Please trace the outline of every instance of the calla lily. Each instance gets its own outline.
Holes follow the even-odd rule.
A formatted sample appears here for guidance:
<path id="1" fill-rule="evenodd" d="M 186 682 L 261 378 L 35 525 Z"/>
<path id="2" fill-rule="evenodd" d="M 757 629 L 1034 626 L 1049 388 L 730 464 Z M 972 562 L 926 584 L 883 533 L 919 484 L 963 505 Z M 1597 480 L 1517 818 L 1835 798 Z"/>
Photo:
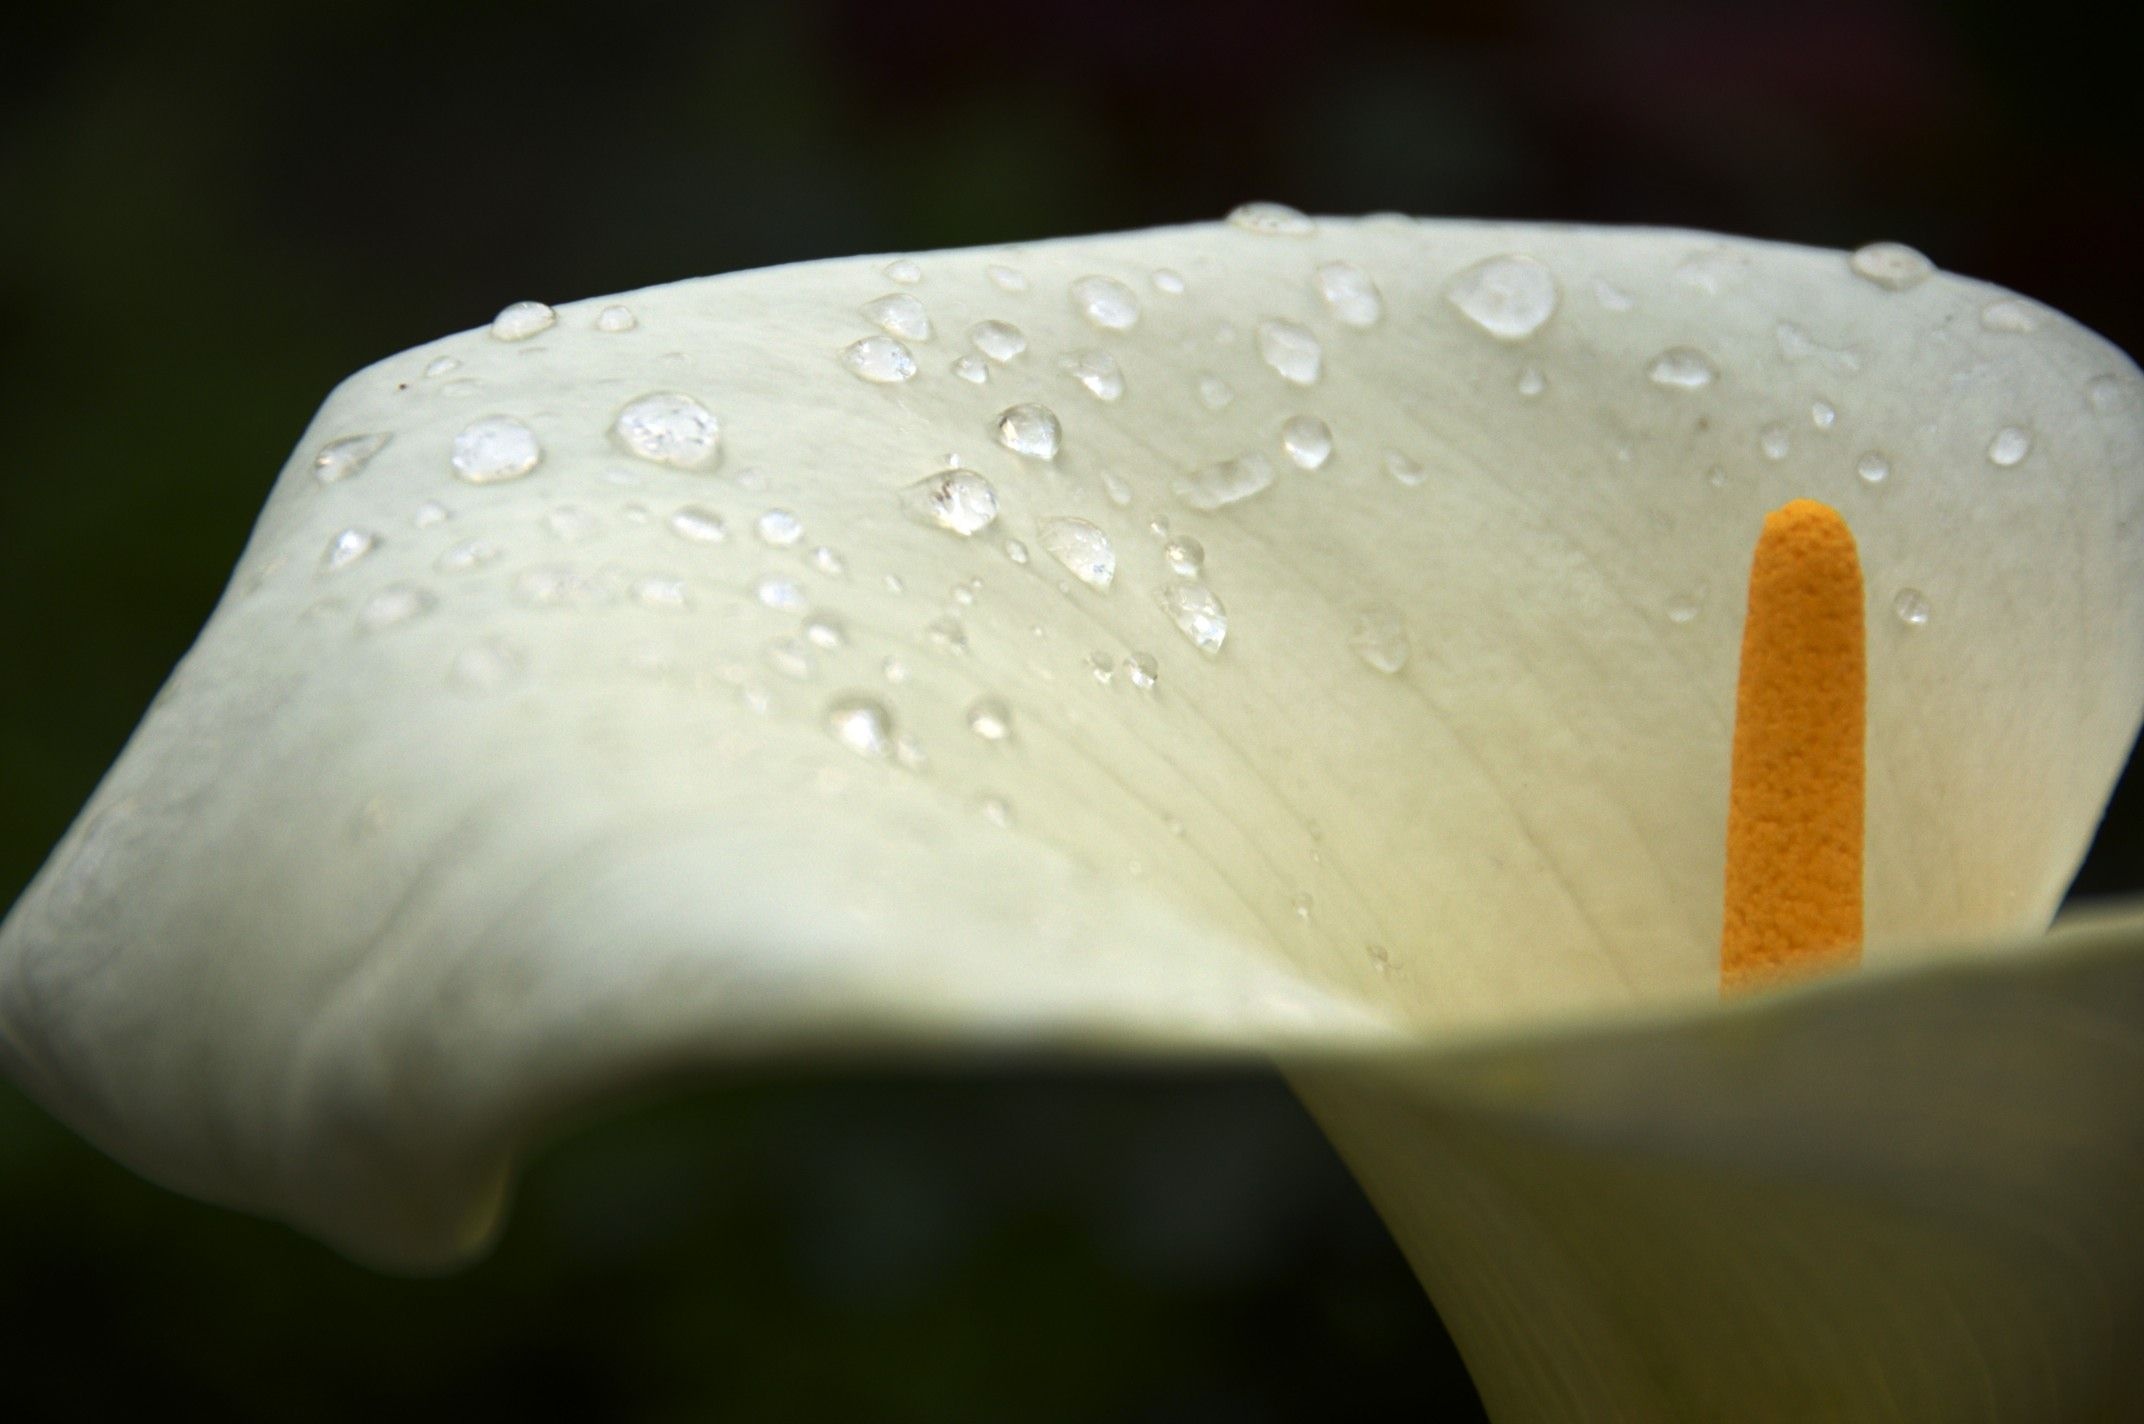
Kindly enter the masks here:
<path id="1" fill-rule="evenodd" d="M 358 373 L 332 395 L 278 481 L 222 606 L 0 935 L 0 1039 L 9 1073 L 108 1152 L 176 1188 L 288 1220 L 368 1262 L 423 1271 L 465 1260 L 498 1231 L 515 1154 L 561 1112 L 666 1076 L 751 1059 L 1029 1052 L 1276 1060 L 1357 1170 L 1444 1313 L 1494 1415 L 1514 1419 L 2090 1417 L 2136 1397 L 2121 1343 L 2144 1288 L 2136 1193 L 2144 1176 L 2144 920 L 2044 934 L 2136 734 L 2144 684 L 2144 387 L 2128 358 L 2061 315 L 1884 245 L 1849 255 L 1691 233 L 1397 220 L 1319 221 L 1260 205 L 1213 226 L 732 274 L 557 309 L 534 306 Z M 1722 845 L 1744 580 L 1764 512 L 1799 496 L 1834 504 L 1858 538 L 1869 587 L 1865 966 L 1852 976 L 1720 1003 Z"/>

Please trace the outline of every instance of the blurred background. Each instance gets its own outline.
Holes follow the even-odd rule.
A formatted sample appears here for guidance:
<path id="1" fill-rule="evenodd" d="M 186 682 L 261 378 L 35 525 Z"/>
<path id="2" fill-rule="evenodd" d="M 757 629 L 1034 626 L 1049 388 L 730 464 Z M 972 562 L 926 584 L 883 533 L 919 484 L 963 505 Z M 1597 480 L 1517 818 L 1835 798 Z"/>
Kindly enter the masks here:
<path id="1" fill-rule="evenodd" d="M 2144 107 L 2130 52 L 2030 5 L 1851 3 L 1159 3 L 1154 0 L 816 0 L 787 4 L 253 4 L 75 4 L 11 25 L 0 68 L 0 905 L 25 885 L 210 609 L 273 476 L 327 389 L 361 365 L 533 297 L 556 302 L 707 273 L 823 256 L 969 245 L 1214 218 L 1255 197 L 1313 210 L 1678 224 L 1842 247 L 1887 237 L 2060 306 L 2133 352 L 2144 349 Z M 1479 1418 L 1479 1407 L 1431 1308 L 1343 1168 L 1279 1084 L 1261 1079 L 971 1075 L 728 1082 L 571 1133 L 533 1167 L 503 1249 L 460 1278 L 415 1283 L 370 1275 L 282 1229 L 177 1199 L 114 1167 L 0 1085 L 0 1289 L 11 1417 L 27 1420 L 198 1410 L 216 1418 L 523 1417 L 954 1420 Z M 2078 884 L 2082 897 L 2144 888 L 2132 775 Z"/>

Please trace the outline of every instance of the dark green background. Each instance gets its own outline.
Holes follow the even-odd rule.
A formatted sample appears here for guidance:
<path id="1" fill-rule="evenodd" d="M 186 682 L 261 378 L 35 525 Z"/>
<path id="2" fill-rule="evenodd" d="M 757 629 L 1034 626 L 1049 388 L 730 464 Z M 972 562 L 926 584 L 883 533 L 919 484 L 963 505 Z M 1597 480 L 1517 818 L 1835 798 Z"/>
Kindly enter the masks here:
<path id="1" fill-rule="evenodd" d="M 274 472 L 327 388 L 356 367 L 532 296 L 557 301 L 722 270 L 856 251 L 927 249 L 1214 217 L 1254 196 L 1314 209 L 1686 224 L 1836 246 L 1889 237 L 2063 307 L 2133 351 L 2144 345 L 2139 89 L 2128 52 L 2054 6 L 1199 4 L 910 0 L 732 9 L 616 0 L 582 9 L 373 0 L 359 5 L 68 5 L 0 35 L 0 902 L 26 882 L 206 615 Z M 1478 1407 L 1422 1296 L 1338 1162 L 1274 1082 L 1043 1074 L 729 1083 L 596 1125 L 538 1163 L 500 1255 L 459 1279 L 414 1283 L 371 1276 L 281 1229 L 191 1204 L 142 1184 L 0 1089 L 0 1362 L 16 1419 L 202 1409 L 226 1418 L 619 1416 L 877 1420 L 1473 1417 Z M 2080 887 L 2104 895 L 2142 886 L 2135 790 L 2124 787 Z"/>

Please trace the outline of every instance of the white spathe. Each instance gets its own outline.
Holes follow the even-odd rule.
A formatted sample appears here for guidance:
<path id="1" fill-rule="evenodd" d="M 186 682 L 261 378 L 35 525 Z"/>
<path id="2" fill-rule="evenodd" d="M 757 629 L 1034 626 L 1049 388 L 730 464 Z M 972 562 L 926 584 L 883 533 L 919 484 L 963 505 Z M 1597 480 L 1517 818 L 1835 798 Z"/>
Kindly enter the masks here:
<path id="1" fill-rule="evenodd" d="M 117 1156 L 173 1186 L 289 1219 L 365 1259 L 418 1269 L 452 1262 L 494 1231 L 514 1151 L 564 1107 L 681 1069 L 749 1058 L 1032 1049 L 1261 1055 L 1317 1065 L 1303 1083 L 1433 1285 L 1463 1276 L 1431 1251 L 1435 1132 L 1403 1144 L 1423 1052 L 1484 1043 L 1548 1056 L 1570 1027 L 1677 1014 L 1690 1042 L 1710 1045 L 1730 723 L 1746 561 L 1765 510 L 1806 495 L 1840 507 L 1859 536 L 1871 598 L 1867 959 L 1888 1003 L 1912 1004 L 1908 945 L 2042 931 L 2088 840 L 2144 707 L 2144 390 L 2129 359 L 2075 324 L 1953 276 L 1878 284 L 1836 253 L 1686 233 L 1376 219 L 1198 227 L 916 257 L 927 339 L 888 337 L 866 311 L 891 290 L 883 258 L 800 264 L 558 307 L 556 325 L 512 343 L 480 329 L 377 364 L 332 395 L 276 485 L 222 607 L 0 935 L 0 1060 L 28 1090 Z M 1645 1353 L 1571 1365 L 1566 1395 L 1500 1394 L 1489 1377 L 1519 1368 L 1444 1301 L 1489 1395 L 1553 1416 L 1553 1399 L 1652 1388 L 1633 1409 L 1708 1398 Z M 989 482 L 992 519 L 921 520 L 903 493 L 954 464 Z M 1064 518 L 1099 529 L 1115 562 L 1106 590 L 1029 551 Z M 1025 352 L 957 375 L 962 334 L 989 320 L 1018 327 Z M 1330 427 L 1331 457 L 1298 469 L 1282 431 L 1304 416 Z M 1646 1111 L 1633 1094 L 1581 1141 L 1607 1151 Z M 1205 547 L 1196 576 L 1164 561 L 1161 525 Z M 1707 380 L 1654 380 L 1663 353 L 1699 352 Z M 1106 401 L 1077 376 L 1101 352 L 1123 378 Z M 1613 1352 L 1625 1320 L 1560 1336 Z M 979 700 L 1003 702 L 1002 736 L 969 730 Z M 1041 419 L 1054 415 L 1054 453 L 1018 436 Z"/>

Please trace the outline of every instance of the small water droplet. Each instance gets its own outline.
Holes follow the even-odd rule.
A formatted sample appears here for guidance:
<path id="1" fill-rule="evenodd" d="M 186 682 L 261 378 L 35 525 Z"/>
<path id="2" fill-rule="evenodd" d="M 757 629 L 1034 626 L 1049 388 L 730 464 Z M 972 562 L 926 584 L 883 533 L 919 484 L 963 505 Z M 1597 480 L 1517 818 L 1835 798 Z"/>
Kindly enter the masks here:
<path id="1" fill-rule="evenodd" d="M 1088 586 L 1104 591 L 1110 589 L 1116 570 L 1116 555 L 1110 539 L 1101 528 L 1084 519 L 1061 517 L 1044 519 L 1038 525 L 1037 536 L 1042 547 L 1070 572 Z"/>
<path id="2" fill-rule="evenodd" d="M 917 364 L 910 349 L 894 338 L 882 335 L 864 338 L 844 348 L 840 355 L 841 364 L 861 379 L 875 383 L 894 383 L 907 381 L 916 374 Z"/>
<path id="3" fill-rule="evenodd" d="M 660 611 L 683 611 L 689 607 L 690 601 L 687 589 L 681 580 L 658 577 L 646 577 L 635 581 L 631 588 L 631 596 L 642 606 Z"/>
<path id="4" fill-rule="evenodd" d="M 1631 310 L 1635 303 L 1631 295 L 1603 278 L 1596 276 L 1591 283 L 1593 292 L 1598 303 L 1604 310 L 1621 313 Z"/>
<path id="5" fill-rule="evenodd" d="M 1996 433 L 1987 448 L 1987 459 L 1998 467 L 2014 467 L 2025 459 L 2031 451 L 2032 439 L 2030 432 L 2018 426 L 2005 426 Z"/>
<path id="6" fill-rule="evenodd" d="M 1308 891 L 1296 893 L 1292 898 L 1291 905 L 1295 916 L 1301 921 L 1307 923 L 1311 920 L 1314 912 L 1314 898 Z"/>
<path id="7" fill-rule="evenodd" d="M 334 572 L 350 567 L 371 552 L 381 541 L 378 535 L 370 531 L 354 527 L 343 529 L 333 537 L 323 552 L 322 564 L 325 571 Z"/>
<path id="8" fill-rule="evenodd" d="M 951 366 L 952 373 L 957 377 L 972 384 L 985 384 L 989 379 L 989 370 L 984 360 L 974 355 L 965 355 L 956 359 Z"/>
<path id="9" fill-rule="evenodd" d="M 1008 538 L 1004 541 L 1003 550 L 1008 560 L 1018 566 L 1025 566 L 1029 561 L 1029 553 L 1025 544 L 1017 539 Z"/>
<path id="10" fill-rule="evenodd" d="M 829 702 L 825 715 L 827 728 L 839 743 L 860 755 L 881 759 L 888 757 L 893 750 L 894 722 L 892 713 L 881 701 L 865 695 L 847 694 Z"/>
<path id="11" fill-rule="evenodd" d="M 1893 611 L 1898 620 L 1907 627 L 1917 628 L 1927 624 L 1932 614 L 1932 607 L 1925 595 L 1918 590 L 1908 587 L 1900 590 L 1893 601 Z"/>
<path id="12" fill-rule="evenodd" d="M 1005 448 L 1021 455 L 1047 461 L 1053 461 L 1060 452 L 1062 437 L 1061 426 L 1054 412 L 1041 404 L 1023 403 L 1002 411 L 997 419 L 996 432 L 998 442 Z"/>
<path id="13" fill-rule="evenodd" d="M 1133 687 L 1143 691 L 1151 691 L 1157 684 L 1160 670 L 1158 660 L 1150 653 L 1136 652 L 1124 658 L 1123 667 L 1127 679 Z"/>
<path id="14" fill-rule="evenodd" d="M 639 397 L 623 407 L 611 428 L 618 442 L 633 455 L 653 463 L 689 470 L 712 468 L 720 460 L 720 425 L 712 412 L 691 397 L 675 392 L 656 392 Z"/>
<path id="15" fill-rule="evenodd" d="M 1182 634 L 1202 652 L 1212 655 L 1220 652 L 1229 631 L 1228 615 L 1224 604 L 1208 586 L 1196 580 L 1180 579 L 1164 583 L 1156 593 L 1160 605 Z"/>
<path id="16" fill-rule="evenodd" d="M 1237 228 L 1260 235 L 1273 236 L 1308 237 L 1316 231 L 1315 222 L 1301 211 L 1287 205 L 1273 202 L 1251 202 L 1236 207 L 1228 216 L 1229 223 Z"/>
<path id="17" fill-rule="evenodd" d="M 1387 451 L 1384 457 L 1384 465 L 1389 475 L 1400 484 L 1407 487 L 1419 487 L 1427 481 L 1429 473 L 1426 467 L 1403 452 L 1397 451 Z"/>
<path id="18" fill-rule="evenodd" d="M 710 544 L 723 542 L 727 536 L 726 522 L 719 513 L 703 506 L 688 505 L 679 508 L 668 517 L 667 526 L 677 536 L 693 543 Z"/>
<path id="19" fill-rule="evenodd" d="M 493 338 L 505 342 L 516 342 L 530 338 L 550 328 L 556 322 L 556 313 L 551 307 L 541 302 L 524 301 L 511 304 L 498 313 L 491 324 L 490 333 Z"/>
<path id="20" fill-rule="evenodd" d="M 1705 602 L 1709 595 L 1709 586 L 1700 585 L 1696 588 L 1681 592 L 1671 597 L 1666 608 L 1666 615 L 1669 621 L 1677 625 L 1686 625 L 1696 620 L 1701 613 Z"/>
<path id="21" fill-rule="evenodd" d="M 1530 398 L 1537 397 L 1545 391 L 1547 383 L 1544 373 L 1539 367 L 1530 365 L 1522 369 L 1516 381 L 1516 389 L 1522 397 Z"/>
<path id="22" fill-rule="evenodd" d="M 762 655 L 768 666 L 781 675 L 796 681 L 808 681 L 816 675 L 817 660 L 811 648 L 805 642 L 793 637 L 784 637 L 771 640 L 763 647 Z"/>
<path id="23" fill-rule="evenodd" d="M 1256 338 L 1261 357 L 1272 370 L 1290 383 L 1303 386 L 1315 384 L 1321 375 L 1322 348 L 1315 335 L 1308 329 L 1296 323 L 1278 320 L 1266 320 L 1256 327 Z"/>
<path id="24" fill-rule="evenodd" d="M 1922 253 L 1906 245 L 1893 242 L 1879 242 L 1865 246 L 1850 254 L 1849 265 L 1854 273 L 1882 288 L 1894 292 L 1905 291 L 1920 284 L 1934 273 L 1934 264 Z"/>
<path id="25" fill-rule="evenodd" d="M 1387 674 L 1397 674 L 1406 666 L 1412 655 L 1411 640 L 1402 613 L 1390 603 L 1374 602 L 1362 606 L 1357 612 L 1349 644 L 1365 664 L 1377 671 Z"/>
<path id="26" fill-rule="evenodd" d="M 495 561 L 503 552 L 500 546 L 489 540 L 479 538 L 462 541 L 446 549 L 435 562 L 440 572 L 453 573 L 467 572 Z"/>
<path id="27" fill-rule="evenodd" d="M 1119 332 L 1129 330 L 1137 324 L 1141 313 L 1140 303 L 1133 290 L 1117 279 L 1104 276 L 1087 276 L 1075 280 L 1068 290 L 1074 308 L 1092 324 L 1100 329 Z"/>
<path id="28" fill-rule="evenodd" d="M 752 586 L 753 595 L 762 606 L 779 611 L 802 613 L 809 604 L 802 588 L 792 580 L 770 574 L 760 576 Z"/>
<path id="29" fill-rule="evenodd" d="M 974 734 L 986 741 L 1001 742 L 1008 740 L 1012 734 L 1012 714 L 1008 705 L 1000 698 L 986 695 L 973 702 L 966 712 L 967 725 Z"/>
<path id="30" fill-rule="evenodd" d="M 832 577 L 842 577 L 846 571 L 846 562 L 838 552 L 828 546 L 819 546 L 814 548 L 810 556 L 813 567 L 822 573 Z"/>
<path id="31" fill-rule="evenodd" d="M 453 356 L 441 355 L 428 362 L 422 369 L 422 375 L 429 379 L 439 377 L 460 368 L 461 362 Z"/>
<path id="32" fill-rule="evenodd" d="M 590 607 L 610 601 L 611 593 L 604 585 L 565 565 L 548 565 L 526 570 L 516 578 L 513 591 L 516 601 L 532 607 Z"/>
<path id="33" fill-rule="evenodd" d="M 1206 556 L 1206 552 L 1201 542 L 1194 537 L 1187 535 L 1181 535 L 1169 540 L 1164 546 L 1162 552 L 1164 560 L 1173 572 L 1186 578 L 1195 577 L 1201 572 Z"/>
<path id="34" fill-rule="evenodd" d="M 1365 271 L 1351 263 L 1335 261 L 1323 264 L 1315 270 L 1315 283 L 1322 299 L 1335 319 L 1345 325 L 1356 328 L 1368 328 L 1377 324 L 1383 313 L 1383 301 L 1376 283 Z"/>
<path id="35" fill-rule="evenodd" d="M 1773 461 L 1783 461 L 1791 452 L 1791 432 L 1783 423 L 1773 423 L 1765 426 L 1759 431 L 1758 438 L 1759 449 L 1766 458 Z"/>
<path id="36" fill-rule="evenodd" d="M 1274 464 L 1263 453 L 1251 452 L 1234 459 L 1220 462 L 1172 481 L 1172 489 L 1178 499 L 1193 509 L 1208 512 L 1218 510 L 1250 498 L 1269 488 L 1277 478 Z"/>
<path id="37" fill-rule="evenodd" d="M 1029 283 L 1025 275 L 1013 268 L 1000 264 L 992 264 L 986 267 L 986 276 L 999 290 L 1011 293 L 1019 293 L 1027 290 Z"/>
<path id="38" fill-rule="evenodd" d="M 848 643 L 847 624 L 838 614 L 824 610 L 814 613 L 804 620 L 802 627 L 803 638 L 814 647 L 829 651 L 839 649 Z"/>
<path id="39" fill-rule="evenodd" d="M 430 611 L 436 604 L 435 596 L 423 588 L 408 584 L 392 584 L 374 593 L 361 607 L 358 616 L 359 627 L 368 632 L 377 632 L 412 620 Z"/>
<path id="40" fill-rule="evenodd" d="M 1983 327 L 1992 331 L 2017 334 L 2029 333 L 2037 327 L 2037 318 L 2031 303 L 2015 298 L 2003 298 L 1989 303 L 1981 309 L 1980 318 Z"/>
<path id="41" fill-rule="evenodd" d="M 615 334 L 632 330 L 637 327 L 637 318 L 630 308 L 618 303 L 602 307 L 595 318 L 594 325 L 598 331 Z"/>
<path id="42" fill-rule="evenodd" d="M 1892 468 L 1888 459 L 1881 451 L 1870 450 L 1862 453 L 1857 460 L 1856 471 L 1862 481 L 1870 485 L 1878 485 L 1888 478 Z"/>
<path id="43" fill-rule="evenodd" d="M 1546 267 L 1531 257 L 1512 255 L 1489 258 L 1458 273 L 1448 284 L 1444 295 L 1455 308 L 1484 331 L 1501 341 L 1518 341 L 1530 337 L 1552 317 L 1560 300 L 1556 280 Z"/>
<path id="44" fill-rule="evenodd" d="M 991 360 L 1002 364 L 1020 356 L 1027 348 L 1027 342 L 1023 332 L 1013 324 L 997 320 L 986 320 L 977 323 L 969 329 L 969 339 L 976 349 Z"/>
<path id="45" fill-rule="evenodd" d="M 1281 432 L 1281 443 L 1286 454 L 1297 467 L 1306 470 L 1318 470 L 1329 460 L 1333 450 L 1333 438 L 1329 425 L 1316 417 L 1296 416 L 1284 423 Z"/>
<path id="46" fill-rule="evenodd" d="M 785 548 L 795 546 L 803 537 L 804 527 L 800 518 L 790 510 L 776 508 L 765 511 L 755 520 L 755 533 L 762 542 L 772 547 Z"/>
<path id="47" fill-rule="evenodd" d="M 1393 969 L 1393 961 L 1388 948 L 1378 944 L 1371 944 L 1366 947 L 1366 952 L 1376 972 L 1382 976 L 1389 976 Z"/>
<path id="48" fill-rule="evenodd" d="M 926 634 L 937 649 L 950 654 L 963 655 L 969 652 L 970 644 L 965 629 L 959 619 L 950 615 L 945 615 L 931 621 L 926 627 Z"/>
<path id="49" fill-rule="evenodd" d="M 882 660 L 881 667 L 882 675 L 889 684 L 898 685 L 904 684 L 909 680 L 910 672 L 905 662 L 897 656 L 889 655 Z"/>
<path id="50" fill-rule="evenodd" d="M 932 339 L 933 329 L 925 308 L 913 294 L 895 293 L 882 296 L 864 304 L 860 309 L 864 318 L 892 336 L 920 342 Z"/>
<path id="51" fill-rule="evenodd" d="M 1124 394 L 1125 384 L 1120 366 L 1109 353 L 1089 350 L 1068 355 L 1060 359 L 1060 369 L 1075 379 L 1096 398 L 1105 401 L 1115 401 Z"/>
<path id="52" fill-rule="evenodd" d="M 452 444 L 451 463 L 459 478 L 474 484 L 500 483 L 520 478 L 531 472 L 541 460 L 542 450 L 535 433 L 521 421 L 505 416 L 489 416 L 470 423 L 456 436 Z"/>
<path id="53" fill-rule="evenodd" d="M 546 533 L 552 537 L 567 542 L 577 542 L 591 536 L 598 527 L 598 519 L 593 513 L 581 507 L 569 504 L 551 507 L 543 513 L 539 521 Z"/>
<path id="54" fill-rule="evenodd" d="M 913 519 L 969 538 L 994 522 L 999 508 L 995 488 L 978 472 L 961 468 L 947 468 L 906 487 L 901 493 L 901 506 Z"/>
<path id="55" fill-rule="evenodd" d="M 428 529 L 447 521 L 451 516 L 449 511 L 442 505 L 435 501 L 428 500 L 419 504 L 412 513 L 411 522 L 414 527 L 420 529 Z"/>
<path id="56" fill-rule="evenodd" d="M 1234 395 L 1228 383 L 1217 376 L 1209 374 L 1201 377 L 1198 383 L 1198 392 L 1202 403 L 1210 410 L 1219 410 L 1225 408 L 1233 401 Z"/>
<path id="57" fill-rule="evenodd" d="M 1704 352 L 1688 346 L 1677 346 L 1664 351 L 1655 358 L 1648 370 L 1650 381 L 1665 387 L 1687 390 L 1701 389 L 1712 384 L 1720 374 L 1716 365 Z"/>
<path id="58" fill-rule="evenodd" d="M 1711 488 L 1716 490 L 1725 488 L 1727 481 L 1726 471 L 1721 467 L 1716 465 L 1708 468 L 1705 477 L 1706 484 Z"/>
<path id="59" fill-rule="evenodd" d="M 1837 411 L 1829 402 L 1820 399 L 1812 403 L 1810 414 L 1812 425 L 1821 432 L 1828 432 L 1834 428 L 1837 418 Z"/>
<path id="60" fill-rule="evenodd" d="M 1168 268 L 1158 268 L 1153 271 L 1150 279 L 1153 286 L 1157 291 L 1169 295 L 1182 295 L 1186 289 L 1185 279 L 1179 272 Z"/>
<path id="61" fill-rule="evenodd" d="M 391 437 L 386 434 L 364 434 L 335 440 L 322 447 L 313 459 L 312 468 L 315 479 L 322 485 L 333 484 L 359 473 L 374 456 L 389 443 Z"/>
<path id="62" fill-rule="evenodd" d="M 890 261 L 882 269 L 883 274 L 890 280 L 903 285 L 914 285 L 923 281 L 923 274 L 919 265 L 912 260 L 903 258 Z"/>
<path id="63" fill-rule="evenodd" d="M 2096 411 L 2107 412 L 2119 409 L 2128 399 L 2129 393 L 2125 383 L 2117 376 L 2104 374 L 2091 378 L 2086 384 L 2086 394 L 2088 402 Z"/>
<path id="64" fill-rule="evenodd" d="M 461 649 L 451 661 L 448 674 L 451 685 L 464 692 L 478 694 L 495 692 L 514 681 L 525 668 L 526 655 L 519 645 L 503 638 L 487 637 Z"/>
<path id="65" fill-rule="evenodd" d="M 1114 660 L 1108 652 L 1096 650 L 1088 655 L 1087 665 L 1091 674 L 1098 683 L 1104 686 L 1110 685 L 1114 679 L 1115 667 Z"/>

